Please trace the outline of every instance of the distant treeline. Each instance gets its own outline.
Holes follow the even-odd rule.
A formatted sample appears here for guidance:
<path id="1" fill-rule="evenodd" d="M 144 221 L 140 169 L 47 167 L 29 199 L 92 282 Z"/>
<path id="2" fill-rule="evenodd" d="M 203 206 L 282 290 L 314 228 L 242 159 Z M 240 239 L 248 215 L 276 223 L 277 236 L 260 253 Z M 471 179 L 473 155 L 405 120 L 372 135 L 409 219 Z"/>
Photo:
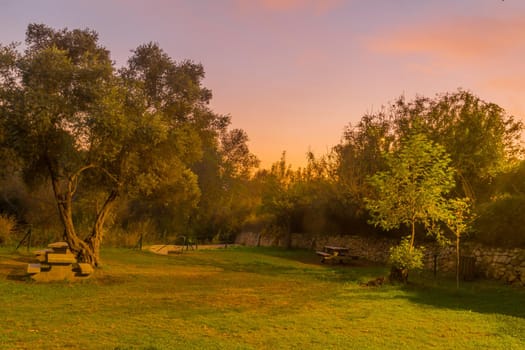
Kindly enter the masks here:
<path id="1" fill-rule="evenodd" d="M 408 102 L 403 96 L 383 108 L 378 112 L 364 115 L 358 123 L 346 126 L 341 142 L 327 154 L 317 158 L 309 153 L 307 167 L 294 171 L 288 166 L 284 157 L 268 171 L 260 171 L 254 178 L 261 190 L 261 206 L 259 210 L 269 215 L 263 222 L 270 222 L 285 232 L 303 232 L 341 234 L 375 234 L 399 237 L 409 234 L 406 226 L 386 232 L 370 225 L 371 217 L 366 205 L 367 199 L 376 197 L 371 180 L 374 175 L 388 169 L 387 159 L 398 152 L 404 143 L 414 135 L 419 135 L 444 148 L 454 174 L 454 186 L 444 198 L 466 198 L 473 207 L 473 219 L 464 239 L 473 239 L 492 245 L 525 246 L 525 166 L 522 134 L 523 125 L 520 120 L 508 114 L 496 104 L 485 102 L 470 92 L 461 89 L 455 92 L 440 94 L 430 98 L 420 96 Z"/>
<path id="2" fill-rule="evenodd" d="M 456 176 L 456 186 L 451 196 L 470 198 L 474 204 L 476 218 L 470 237 L 492 244 L 525 245 L 525 165 L 521 143 L 522 123 L 495 104 L 483 101 L 470 92 L 462 90 L 429 98 L 419 97 L 407 102 L 403 96 L 378 112 L 364 115 L 358 124 L 345 127 L 342 139 L 327 155 L 307 154 L 307 166 L 292 170 L 284 154 L 270 169 L 258 170 L 258 160 L 247 147 L 248 135 L 243 130 L 230 128 L 230 116 L 215 114 L 208 105 L 213 93 L 202 85 L 204 70 L 200 64 L 189 61 L 175 62 L 155 42 L 136 47 L 124 68 L 115 69 L 108 50 L 99 44 L 97 33 L 91 30 L 56 30 L 41 24 L 30 24 L 27 29 L 25 51 L 14 44 L 0 45 L 0 158 L 1 164 L 0 243 L 21 238 L 10 229 L 15 223 L 21 233 L 31 225 L 34 239 L 41 243 L 64 238 L 83 260 L 97 264 L 101 242 L 132 246 L 141 238 L 146 242 L 173 242 L 183 238 L 205 241 L 230 241 L 242 230 L 275 230 L 283 233 L 370 234 L 401 236 L 407 234 L 400 231 L 383 232 L 370 225 L 365 201 L 371 194 L 370 177 L 386 168 L 385 155 L 394 152 L 408 135 L 418 133 L 443 146 L 449 154 Z"/>

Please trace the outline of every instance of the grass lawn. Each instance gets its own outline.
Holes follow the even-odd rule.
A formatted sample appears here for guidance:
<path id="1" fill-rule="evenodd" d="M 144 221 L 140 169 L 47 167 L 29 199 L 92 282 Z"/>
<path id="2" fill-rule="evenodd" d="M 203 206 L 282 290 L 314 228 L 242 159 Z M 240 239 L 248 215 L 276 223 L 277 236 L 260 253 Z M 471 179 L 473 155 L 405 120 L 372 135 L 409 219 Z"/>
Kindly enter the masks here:
<path id="1" fill-rule="evenodd" d="M 314 253 L 301 250 L 293 251 L 259 248 L 231 248 L 226 250 L 202 250 L 174 256 L 164 256 L 129 250 L 104 250 L 103 255 L 104 266 L 89 280 L 78 283 L 59 283 L 43 284 L 19 280 L 16 275 L 21 273 L 27 256 L 14 254 L 6 249 L 0 250 L 0 349 L 525 349 L 525 291 L 488 281 L 465 282 L 458 291 L 452 278 L 435 280 L 430 276 L 410 275 L 412 283 L 407 286 L 364 287 L 359 284 L 386 273 L 388 269 L 378 266 L 330 266 L 320 265 Z"/>

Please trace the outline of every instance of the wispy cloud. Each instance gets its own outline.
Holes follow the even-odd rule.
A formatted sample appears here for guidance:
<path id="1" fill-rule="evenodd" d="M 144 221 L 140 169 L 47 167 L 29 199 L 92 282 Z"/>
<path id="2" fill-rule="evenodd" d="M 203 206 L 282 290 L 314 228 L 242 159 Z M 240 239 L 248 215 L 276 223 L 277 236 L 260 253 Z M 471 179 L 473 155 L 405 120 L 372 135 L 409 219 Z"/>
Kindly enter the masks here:
<path id="1" fill-rule="evenodd" d="M 253 10 L 257 11 L 278 12 L 307 11 L 319 14 L 330 11 L 338 7 L 342 4 L 343 0 L 234 0 L 238 8 L 244 11 L 248 11 Z"/>
<path id="2" fill-rule="evenodd" d="M 504 19 L 496 18 L 458 18 L 440 21 L 432 21 L 398 28 L 386 33 L 379 33 L 371 37 L 365 38 L 365 45 L 373 51 L 392 54 L 425 54 L 444 59 L 474 59 L 482 57 L 490 57 L 499 56 L 511 53 L 518 49 L 525 49 L 525 15 Z"/>

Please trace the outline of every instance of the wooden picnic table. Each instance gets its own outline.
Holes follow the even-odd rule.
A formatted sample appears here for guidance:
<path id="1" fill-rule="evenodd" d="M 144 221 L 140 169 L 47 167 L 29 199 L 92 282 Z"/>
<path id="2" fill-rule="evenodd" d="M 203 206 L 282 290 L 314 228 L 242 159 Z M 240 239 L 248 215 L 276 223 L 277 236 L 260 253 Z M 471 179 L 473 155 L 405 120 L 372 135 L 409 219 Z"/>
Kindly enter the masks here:
<path id="1" fill-rule="evenodd" d="M 324 263 L 326 261 L 337 261 L 342 264 L 348 260 L 355 260 L 359 257 L 349 254 L 349 248 L 345 247 L 325 245 L 322 251 L 318 251 L 315 253 L 321 257 L 321 263 Z"/>

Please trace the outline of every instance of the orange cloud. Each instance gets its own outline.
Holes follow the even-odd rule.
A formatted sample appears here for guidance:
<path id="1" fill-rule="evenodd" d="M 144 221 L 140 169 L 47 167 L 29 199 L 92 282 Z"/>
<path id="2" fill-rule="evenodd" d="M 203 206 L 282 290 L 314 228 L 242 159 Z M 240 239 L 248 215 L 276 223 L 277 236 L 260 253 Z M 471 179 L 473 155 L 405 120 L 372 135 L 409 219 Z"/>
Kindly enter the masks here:
<path id="1" fill-rule="evenodd" d="M 365 45 L 373 51 L 397 54 L 428 54 L 447 59 L 475 59 L 481 56 L 496 56 L 510 53 L 516 50 L 525 48 L 525 15 L 505 19 L 493 18 L 457 18 L 450 20 L 429 22 L 401 28 L 388 33 L 381 33 L 373 37 L 365 39 Z"/>
<path id="2" fill-rule="evenodd" d="M 305 10 L 320 14 L 320 13 L 324 13 L 334 9 L 341 5 L 342 0 L 235 0 L 238 7 L 244 10 L 248 9 L 257 10 L 262 10 L 272 12 L 288 12 L 300 10 Z"/>

